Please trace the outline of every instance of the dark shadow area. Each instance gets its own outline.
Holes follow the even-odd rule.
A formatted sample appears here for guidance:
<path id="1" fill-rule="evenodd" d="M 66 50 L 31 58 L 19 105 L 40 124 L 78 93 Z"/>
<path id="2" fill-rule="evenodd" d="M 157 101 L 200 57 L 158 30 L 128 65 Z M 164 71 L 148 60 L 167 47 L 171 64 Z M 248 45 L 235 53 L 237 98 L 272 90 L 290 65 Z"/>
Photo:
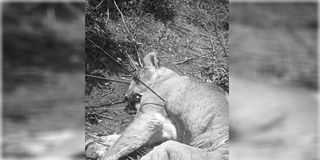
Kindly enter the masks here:
<path id="1" fill-rule="evenodd" d="M 174 8 L 174 4 L 168 0 L 144 0 L 142 3 L 142 7 L 144 12 L 147 13 L 154 15 L 155 19 L 160 21 L 166 24 L 169 21 L 173 21 L 177 13 L 176 12 Z"/>
<path id="2" fill-rule="evenodd" d="M 137 57 L 135 56 L 137 52 L 136 48 L 139 48 L 135 42 L 116 42 L 110 38 L 111 34 L 109 33 L 103 38 L 93 34 L 88 31 L 86 37 L 95 43 L 104 50 L 103 51 L 93 44 L 86 40 L 86 61 L 85 73 L 91 75 L 102 77 L 113 77 L 113 79 L 118 79 L 119 76 L 123 74 L 128 74 L 127 71 L 123 70 L 114 60 L 118 62 L 128 70 L 134 72 L 134 68 L 129 60 L 127 54 L 134 58 L 135 61 L 137 61 Z M 96 79 L 94 78 L 86 77 L 86 89 L 85 93 L 89 95 L 94 87 L 98 87 L 109 81 Z M 106 54 L 106 53 L 113 57 L 111 60 Z"/>
<path id="3" fill-rule="evenodd" d="M 150 14 L 154 16 L 156 20 L 158 20 L 162 22 L 162 23 L 166 23 L 169 21 L 173 21 L 175 16 L 176 16 L 175 5 L 173 1 L 169 0 L 117 0 L 115 1 L 121 12 L 126 16 L 130 16 L 134 15 L 143 16 L 146 14 Z M 101 15 L 109 18 L 116 21 L 121 20 L 121 16 L 113 0 L 90 0 L 89 5 L 93 7 L 91 8 L 94 12 L 93 14 L 98 15 L 96 16 Z"/>

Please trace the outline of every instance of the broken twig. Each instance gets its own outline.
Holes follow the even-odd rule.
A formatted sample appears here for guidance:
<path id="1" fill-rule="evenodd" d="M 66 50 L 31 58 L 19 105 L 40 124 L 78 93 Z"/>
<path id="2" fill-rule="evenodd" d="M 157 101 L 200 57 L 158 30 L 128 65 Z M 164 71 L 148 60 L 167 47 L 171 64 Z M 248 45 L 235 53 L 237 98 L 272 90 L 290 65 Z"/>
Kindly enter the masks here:
<path id="1" fill-rule="evenodd" d="M 182 75 L 186 75 L 185 74 L 176 64 L 172 63 L 174 67 L 182 73 Z"/>
<path id="2" fill-rule="evenodd" d="M 91 106 L 85 107 L 86 109 L 93 108 L 99 108 L 107 106 L 111 106 L 123 103 L 128 102 L 124 100 L 121 100 L 123 101 L 108 103 L 102 104 L 95 106 Z"/>
<path id="3" fill-rule="evenodd" d="M 94 8 L 97 9 L 98 9 L 98 8 L 104 1 L 105 0 L 101 0 L 101 2 Z"/>
<path id="4" fill-rule="evenodd" d="M 100 117 L 112 120 L 114 118 L 105 116 L 102 115 L 97 115 Z"/>
<path id="5" fill-rule="evenodd" d="M 130 82 L 116 80 L 102 77 L 91 75 L 84 75 L 87 77 L 99 79 L 109 81 L 120 83 L 126 84 L 130 84 Z"/>
<path id="6" fill-rule="evenodd" d="M 133 36 L 132 37 L 131 33 L 128 28 L 125 21 L 124 16 L 120 9 L 115 1 L 113 1 L 116 7 L 120 14 L 125 27 L 129 35 L 130 40 L 134 42 L 135 42 L 135 40 Z M 141 62 L 139 54 L 136 52 L 138 60 L 140 67 L 143 67 Z M 133 61 L 129 55 L 128 56 L 129 58 L 133 64 L 136 70 L 137 70 L 137 68 L 133 62 Z M 137 51 L 136 45 L 135 47 L 136 51 Z"/>
<path id="7" fill-rule="evenodd" d="M 215 30 L 214 31 L 218 41 L 220 44 L 223 50 L 225 58 L 226 57 L 228 56 L 226 48 L 224 47 L 224 43 L 223 45 L 221 38 L 220 40 L 220 36 L 218 32 L 217 31 L 217 27 L 215 24 Z M 217 25 L 217 22 L 216 23 Z"/>
<path id="8" fill-rule="evenodd" d="M 113 1 L 116 7 L 120 14 L 125 27 L 128 33 L 131 40 L 133 41 L 133 38 L 126 24 L 123 13 L 122 13 L 117 4 L 115 1 Z M 133 65 L 135 70 L 139 70 L 138 69 L 135 64 L 133 60 L 129 54 L 125 53 L 130 60 L 132 64 Z"/>
<path id="9" fill-rule="evenodd" d="M 108 0 L 107 5 L 107 20 L 108 22 L 110 17 L 109 4 L 109 0 Z"/>
<path id="10" fill-rule="evenodd" d="M 184 63 L 186 63 L 194 59 L 194 57 L 190 57 L 192 58 L 186 58 L 188 59 L 178 62 L 172 64 L 176 65 L 180 65 Z"/>
<path id="11" fill-rule="evenodd" d="M 117 4 L 115 1 L 113 1 L 115 5 L 121 16 L 122 20 L 129 35 L 131 39 L 132 41 L 133 39 L 133 38 L 126 24 L 123 13 L 122 13 Z"/>

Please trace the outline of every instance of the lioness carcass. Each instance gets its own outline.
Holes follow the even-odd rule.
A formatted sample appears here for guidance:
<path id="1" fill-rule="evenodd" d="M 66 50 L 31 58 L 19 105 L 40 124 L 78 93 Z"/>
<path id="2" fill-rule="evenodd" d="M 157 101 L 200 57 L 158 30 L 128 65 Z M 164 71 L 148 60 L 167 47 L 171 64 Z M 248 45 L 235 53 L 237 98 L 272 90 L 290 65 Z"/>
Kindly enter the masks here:
<path id="1" fill-rule="evenodd" d="M 102 159 L 107 160 L 114 160 L 130 153 L 142 146 L 147 145 L 151 145 L 157 143 L 162 143 L 152 149 L 149 153 L 141 158 L 143 160 L 148 159 L 156 159 L 167 160 L 181 159 L 185 160 L 228 159 L 229 155 L 228 148 L 229 141 L 228 106 L 227 97 L 225 92 L 217 86 L 205 83 L 197 82 L 185 76 L 180 76 L 170 69 L 159 67 L 158 61 L 156 53 L 152 52 L 147 55 L 144 60 L 145 66 L 139 72 L 137 76 L 141 81 L 145 83 L 161 97 L 166 101 L 165 103 L 137 80 L 133 80 L 126 96 L 129 101 L 136 102 L 137 95 L 141 95 L 140 103 L 136 103 L 137 113 L 136 117 Z"/>

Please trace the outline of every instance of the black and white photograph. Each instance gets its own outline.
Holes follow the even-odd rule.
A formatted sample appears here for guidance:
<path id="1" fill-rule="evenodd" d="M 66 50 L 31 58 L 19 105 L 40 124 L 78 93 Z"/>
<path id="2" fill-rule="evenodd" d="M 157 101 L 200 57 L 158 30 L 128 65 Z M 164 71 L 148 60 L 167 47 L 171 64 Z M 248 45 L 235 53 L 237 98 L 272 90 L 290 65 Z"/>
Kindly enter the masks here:
<path id="1" fill-rule="evenodd" d="M 1 28 L 1 71 L 0 122 L 0 159 L 11 160 L 187 160 L 315 160 L 320 159 L 319 126 L 319 72 L 319 2 L 314 0 L 107 0 L 4 0 L 0 2 Z"/>
<path id="2" fill-rule="evenodd" d="M 9 160 L 23 159 L 24 160 L 77 160 L 84 159 L 84 107 L 83 102 L 84 90 L 84 77 L 84 4 L 80 2 L 69 2 L 65 1 L 55 2 L 22 2 L 7 1 L 1 2 L 2 22 L 2 58 L 1 62 L 2 70 L 2 96 L 1 108 L 2 114 L 1 129 L 2 133 L 1 138 L 1 155 L 0 159 Z"/>
<path id="3" fill-rule="evenodd" d="M 107 160 L 128 159 L 154 160 L 159 159 L 167 160 L 182 159 L 229 159 L 229 113 L 227 96 L 229 89 L 229 2 L 225 0 L 205 0 L 197 1 L 179 0 L 175 1 L 161 0 L 130 0 L 124 1 L 114 0 L 89 0 L 86 7 L 85 35 L 86 57 L 85 71 L 86 83 L 85 89 L 86 125 L 86 158 Z"/>

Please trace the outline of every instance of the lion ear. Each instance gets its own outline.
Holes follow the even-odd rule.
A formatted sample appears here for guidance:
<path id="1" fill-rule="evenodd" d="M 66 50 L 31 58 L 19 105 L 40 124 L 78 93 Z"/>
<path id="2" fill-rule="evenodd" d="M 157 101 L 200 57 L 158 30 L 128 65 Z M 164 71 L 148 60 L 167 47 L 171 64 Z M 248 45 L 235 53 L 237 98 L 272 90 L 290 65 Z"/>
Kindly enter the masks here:
<path id="1" fill-rule="evenodd" d="M 157 55 L 157 53 L 156 52 L 152 52 L 150 53 L 149 53 L 145 56 L 144 61 L 145 67 L 148 68 L 157 68 L 155 69 L 159 68 L 159 61 Z"/>

